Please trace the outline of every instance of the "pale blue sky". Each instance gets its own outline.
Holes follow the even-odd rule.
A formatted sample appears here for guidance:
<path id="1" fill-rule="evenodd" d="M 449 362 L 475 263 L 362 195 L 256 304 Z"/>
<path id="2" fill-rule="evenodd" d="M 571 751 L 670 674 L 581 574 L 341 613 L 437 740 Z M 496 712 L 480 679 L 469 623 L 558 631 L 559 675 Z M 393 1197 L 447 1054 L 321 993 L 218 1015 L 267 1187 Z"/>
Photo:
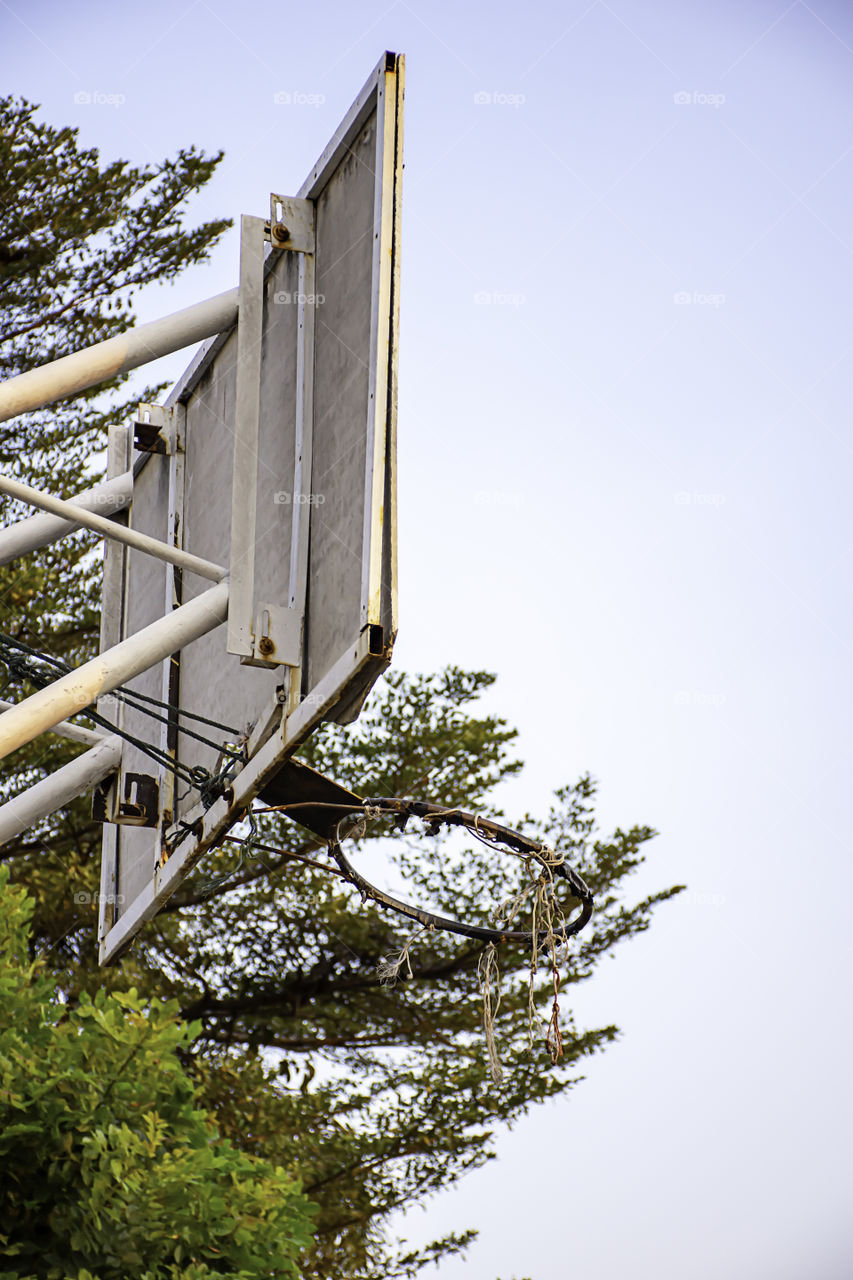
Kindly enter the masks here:
<path id="1" fill-rule="evenodd" d="M 691 889 L 577 995 L 579 1024 L 619 1023 L 624 1038 L 588 1067 L 585 1083 L 499 1140 L 500 1160 L 405 1221 L 413 1239 L 474 1225 L 482 1232 L 467 1261 L 442 1264 L 442 1280 L 526 1276 L 539 1280 L 846 1280 L 853 1272 L 850 1190 L 850 855 L 848 829 L 850 609 L 846 579 L 849 560 L 853 15 L 842 3 L 613 3 L 331 4 L 289 9 L 216 0 L 76 5 L 17 1 L 0 5 L 4 82 L 109 155 L 154 161 L 189 142 L 228 153 L 217 177 L 193 206 L 194 217 L 262 213 L 270 190 L 294 191 L 385 47 L 407 53 L 400 402 L 401 627 L 396 662 L 427 671 L 450 661 L 500 674 L 489 704 L 520 727 L 527 771 L 501 798 L 510 812 L 545 808 L 550 790 L 589 768 L 601 781 L 602 824 L 647 822 L 661 830 L 636 892 L 684 880 Z M 237 283 L 237 241 L 231 234 L 208 266 L 140 300 L 145 319 Z"/>

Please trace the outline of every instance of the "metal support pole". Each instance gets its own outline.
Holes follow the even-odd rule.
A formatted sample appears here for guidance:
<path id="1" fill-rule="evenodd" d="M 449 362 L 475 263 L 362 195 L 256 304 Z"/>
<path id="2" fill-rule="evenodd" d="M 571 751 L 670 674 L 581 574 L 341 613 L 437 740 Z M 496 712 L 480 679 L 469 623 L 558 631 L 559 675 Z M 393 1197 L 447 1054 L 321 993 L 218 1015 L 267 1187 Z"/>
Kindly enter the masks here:
<path id="1" fill-rule="evenodd" d="M 110 538 L 128 545 L 167 562 L 216 582 L 221 581 L 227 574 L 227 569 L 170 545 L 150 536 L 118 524 L 74 504 L 54 497 L 8 477 L 0 475 L 0 492 L 25 502 Z"/>
<path id="2" fill-rule="evenodd" d="M 61 738 L 90 747 L 97 745 L 105 740 L 106 735 L 66 721 L 62 721 L 51 729 L 52 733 Z M 4 699 L 0 699 L 0 712 L 13 708 L 17 704 Z"/>
<path id="3" fill-rule="evenodd" d="M 122 739 L 112 734 L 64 766 L 0 807 L 0 845 L 4 844 L 42 819 L 66 805 L 101 781 L 117 768 L 121 759 Z"/>
<path id="4" fill-rule="evenodd" d="M 124 333 L 0 383 L 0 423 L 21 413 L 33 411 L 61 399 L 70 397 L 151 361 L 232 327 L 237 321 L 239 291 L 234 289 L 163 318 L 128 330 Z"/>
<path id="5" fill-rule="evenodd" d="M 125 569 L 129 551 L 124 545 L 105 538 L 99 652 L 107 651 L 122 639 Z M 115 921 L 118 872 L 118 853 L 120 845 L 120 826 L 105 822 L 102 837 L 101 876 L 99 910 L 99 938 Z M 112 479 L 132 469 L 132 429 L 125 425 L 112 424 L 108 430 L 107 479 Z M 109 695 L 95 703 L 97 711 L 113 721 L 117 730 L 123 729 L 125 706 L 123 702 L 108 706 Z M 104 799 L 108 804 L 111 798 L 105 791 Z"/>
<path id="6" fill-rule="evenodd" d="M 289 608 L 298 612 L 300 633 L 306 606 L 308 562 L 309 556 L 310 497 L 312 487 L 314 348 L 315 324 L 315 259 L 313 254 L 301 254 L 299 261 L 299 308 L 297 357 L 296 448 L 292 521 Z"/>
<path id="7" fill-rule="evenodd" d="M 264 253 L 263 219 L 243 215 L 241 223 L 240 278 L 240 321 L 237 334 L 237 361 L 233 434 L 234 444 L 230 538 L 231 592 L 227 633 L 227 651 L 250 660 L 256 656 L 254 626 L 254 556 L 255 550 L 261 369 L 264 295 L 263 273 Z"/>
<path id="8" fill-rule="evenodd" d="M 53 515 L 41 514 L 20 520 L 0 531 L 0 565 L 8 564 L 26 554 L 51 544 L 72 533 L 80 527 L 78 523 Z M 75 496 L 72 501 L 75 506 L 85 511 L 104 515 L 108 513 L 117 514 L 131 503 L 133 490 L 133 474 L 129 471 L 117 477 L 92 487 Z"/>
<path id="9" fill-rule="evenodd" d="M 0 715 L 0 758 L 4 757 L 130 679 L 160 662 L 169 655 L 220 625 L 227 616 L 229 587 L 225 581 L 200 596 L 89 661 Z"/>

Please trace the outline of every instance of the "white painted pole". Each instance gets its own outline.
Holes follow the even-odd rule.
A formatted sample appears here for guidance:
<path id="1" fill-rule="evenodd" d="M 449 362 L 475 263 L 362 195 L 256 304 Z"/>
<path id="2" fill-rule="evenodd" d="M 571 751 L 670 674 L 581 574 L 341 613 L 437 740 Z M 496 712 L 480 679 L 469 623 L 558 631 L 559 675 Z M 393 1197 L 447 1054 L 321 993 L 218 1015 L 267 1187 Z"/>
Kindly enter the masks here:
<path id="1" fill-rule="evenodd" d="M 222 623 L 227 615 L 229 590 L 227 582 L 223 582 L 72 671 L 0 715 L 0 758 L 4 757 L 130 679 L 153 666 Z"/>
<path id="2" fill-rule="evenodd" d="M 51 544 L 72 533 L 81 526 L 77 523 L 54 515 L 40 514 L 19 521 L 0 531 L 0 565 L 8 564 L 26 554 Z M 133 490 L 133 474 L 130 471 L 85 490 L 72 499 L 73 504 L 83 510 L 104 515 L 121 512 L 131 503 Z"/>
<path id="3" fill-rule="evenodd" d="M 66 721 L 62 721 L 51 729 L 51 732 L 57 736 L 89 747 L 97 745 L 105 740 L 106 735 Z M 10 709 L 18 704 L 0 698 L 0 712 Z"/>
<path id="4" fill-rule="evenodd" d="M 227 574 L 227 569 L 130 528 L 115 523 L 104 517 L 64 500 L 59 499 L 6 476 L 0 475 L 0 492 L 15 498 L 84 527 L 211 580 L 219 583 Z"/>
<path id="5" fill-rule="evenodd" d="M 232 327 L 237 322 L 239 289 L 234 289 L 155 321 L 132 328 L 121 334 L 0 383 L 0 422 L 71 396 L 146 363 Z"/>
<path id="6" fill-rule="evenodd" d="M 4 844 L 45 817 L 66 805 L 105 778 L 119 766 L 122 752 L 122 739 L 112 734 L 64 766 L 0 807 L 0 845 Z"/>

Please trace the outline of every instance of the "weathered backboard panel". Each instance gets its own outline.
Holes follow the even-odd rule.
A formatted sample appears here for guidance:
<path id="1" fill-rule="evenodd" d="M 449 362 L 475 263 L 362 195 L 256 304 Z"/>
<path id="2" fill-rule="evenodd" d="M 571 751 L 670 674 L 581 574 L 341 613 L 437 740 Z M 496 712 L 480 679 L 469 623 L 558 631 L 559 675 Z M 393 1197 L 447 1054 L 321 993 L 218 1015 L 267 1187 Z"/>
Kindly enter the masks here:
<path id="1" fill-rule="evenodd" d="M 314 229 L 299 233 L 314 252 L 277 247 L 275 219 L 243 218 L 238 326 L 204 345 L 153 420 L 166 453 L 136 452 L 130 525 L 229 569 L 229 621 L 132 682 L 131 688 L 165 704 L 160 725 L 138 708 L 111 702 L 110 715 L 143 746 L 125 745 L 121 771 L 111 794 L 103 798 L 105 825 L 101 934 L 101 961 L 111 959 L 162 905 L 200 857 L 274 777 L 288 756 L 322 719 L 350 720 L 389 658 L 396 629 L 396 379 L 403 82 L 403 59 L 388 53 L 375 70 L 291 205 Z M 210 583 L 112 543 L 107 552 L 104 611 L 113 628 L 105 643 L 128 636 L 209 588 Z M 186 783 L 187 770 L 203 770 L 208 779 L 222 769 L 221 746 L 244 752 L 226 795 Z M 142 790 L 129 774 L 156 781 L 156 812 L 139 825 Z M 256 441 L 247 424 L 256 411 Z M 216 723 L 217 728 L 190 718 L 193 713 Z M 259 383 L 249 378 L 258 363 Z"/>

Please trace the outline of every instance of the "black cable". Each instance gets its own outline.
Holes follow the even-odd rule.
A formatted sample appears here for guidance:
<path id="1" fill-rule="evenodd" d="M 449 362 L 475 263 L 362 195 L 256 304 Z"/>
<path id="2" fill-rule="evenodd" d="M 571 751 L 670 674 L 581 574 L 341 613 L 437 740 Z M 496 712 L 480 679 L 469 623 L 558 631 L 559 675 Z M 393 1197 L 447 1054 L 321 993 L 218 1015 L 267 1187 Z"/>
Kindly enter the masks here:
<path id="1" fill-rule="evenodd" d="M 142 713 L 147 714 L 163 723 L 174 723 L 174 718 L 157 717 L 134 703 L 147 703 L 163 710 L 176 712 L 177 718 L 190 719 L 220 730 L 235 737 L 239 736 L 239 730 L 198 714 L 180 709 L 171 704 L 123 686 L 118 686 L 110 693 Z M 33 648 L 22 641 L 0 632 L 0 657 L 11 670 L 15 670 L 28 677 L 31 669 L 17 659 L 13 654 L 2 653 L 10 647 L 23 652 L 66 675 L 72 668 L 67 664 Z M 195 737 L 206 745 L 219 749 L 220 744 L 212 741 L 178 725 L 178 732 Z M 85 709 L 80 714 L 90 715 Z"/>
<path id="2" fill-rule="evenodd" d="M 175 725 L 177 731 L 217 751 L 227 759 L 223 767 L 216 775 L 201 766 L 186 767 L 161 748 L 140 739 L 109 721 L 92 708 L 83 708 L 79 714 L 133 745 L 149 758 L 168 769 L 178 779 L 199 792 L 203 802 L 209 807 L 221 792 L 228 773 L 235 762 L 243 759 L 243 752 L 207 738 L 179 724 L 174 716 L 163 717 L 138 703 L 145 702 L 177 714 L 218 728 L 236 737 L 239 732 L 231 727 L 194 713 L 181 711 L 173 705 L 119 686 L 110 693 L 126 705 L 160 724 Z M 0 659 L 11 673 L 42 688 L 53 682 L 49 674 L 33 666 L 33 660 L 64 675 L 73 669 L 67 664 L 40 652 L 19 639 L 0 633 Z M 30 662 L 18 655 L 27 654 Z"/>
<path id="3" fill-rule="evenodd" d="M 234 736 L 239 736 L 239 730 L 195 713 L 176 708 L 171 704 L 133 690 L 128 689 L 124 686 L 119 686 L 118 690 L 124 699 L 128 697 L 152 704 L 167 710 L 172 709 L 176 710 L 178 717 L 190 719 L 203 723 L 215 728 L 220 729 Z"/>

